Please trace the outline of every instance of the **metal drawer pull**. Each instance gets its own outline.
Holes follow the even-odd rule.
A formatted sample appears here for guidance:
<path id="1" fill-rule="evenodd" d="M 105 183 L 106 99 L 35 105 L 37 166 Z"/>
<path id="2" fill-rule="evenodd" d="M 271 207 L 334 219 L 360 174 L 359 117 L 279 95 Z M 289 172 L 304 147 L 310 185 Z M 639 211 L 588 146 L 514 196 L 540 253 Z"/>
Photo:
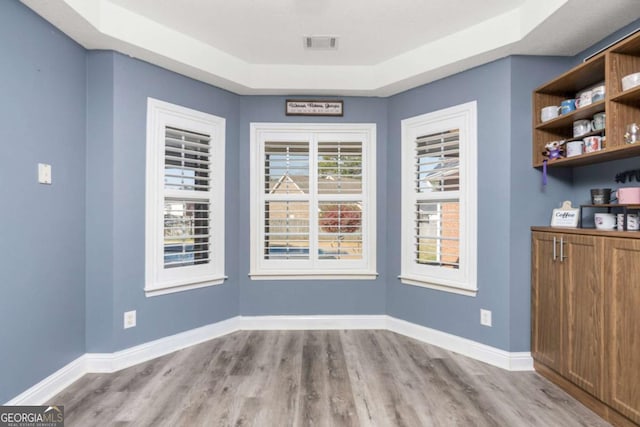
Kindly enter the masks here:
<path id="1" fill-rule="evenodd" d="M 556 252 L 556 238 L 554 235 L 553 240 L 553 261 L 556 261 L 557 257 Z"/>

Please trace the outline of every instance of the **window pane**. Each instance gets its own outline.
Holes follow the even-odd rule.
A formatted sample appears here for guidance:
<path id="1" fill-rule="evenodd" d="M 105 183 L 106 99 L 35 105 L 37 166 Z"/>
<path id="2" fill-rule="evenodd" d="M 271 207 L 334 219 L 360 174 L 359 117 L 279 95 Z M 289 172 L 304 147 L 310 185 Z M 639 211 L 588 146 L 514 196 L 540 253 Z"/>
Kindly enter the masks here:
<path id="1" fill-rule="evenodd" d="M 169 268 L 190 265 L 206 264 L 210 262 L 210 250 L 209 245 L 211 237 L 209 227 L 209 203 L 198 201 L 167 199 L 164 206 L 164 267 Z"/>
<path id="2" fill-rule="evenodd" d="M 309 146 L 308 142 L 265 142 L 265 193 L 270 194 L 303 194 L 309 192 Z"/>
<path id="3" fill-rule="evenodd" d="M 420 264 L 436 265 L 455 269 L 459 268 L 459 201 L 454 201 L 419 201 L 415 207 L 416 216 L 415 223 L 415 261 Z"/>
<path id="4" fill-rule="evenodd" d="M 358 194 L 362 192 L 362 142 L 320 142 L 318 145 L 318 190 L 319 194 L 339 194 L 343 193 L 352 194 Z"/>
<path id="5" fill-rule="evenodd" d="M 362 259 L 362 202 L 338 202 L 328 201 L 319 203 L 318 225 L 319 241 L 318 253 L 319 259 L 343 259 L 358 260 Z"/>
<path id="6" fill-rule="evenodd" d="M 269 201 L 265 203 L 265 240 L 264 259 L 309 259 L 309 202 Z"/>
<path id="7" fill-rule="evenodd" d="M 210 191 L 210 138 L 206 135 L 169 127 L 165 127 L 165 148 L 164 181 L 165 189 L 181 190 Z"/>
<path id="8" fill-rule="evenodd" d="M 419 193 L 445 191 L 459 191 L 459 129 L 453 129 L 446 132 L 421 136 L 416 141 L 415 151 L 416 165 L 416 191 Z"/>

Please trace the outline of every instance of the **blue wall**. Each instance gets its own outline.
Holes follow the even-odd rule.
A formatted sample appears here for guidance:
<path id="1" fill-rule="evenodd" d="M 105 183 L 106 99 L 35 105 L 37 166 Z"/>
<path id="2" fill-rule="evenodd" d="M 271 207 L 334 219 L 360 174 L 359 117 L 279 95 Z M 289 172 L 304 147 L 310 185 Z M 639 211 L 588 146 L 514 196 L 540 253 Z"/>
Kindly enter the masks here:
<path id="1" fill-rule="evenodd" d="M 93 315 L 88 315 L 87 352 L 111 352 L 232 317 L 237 315 L 238 307 L 237 265 L 236 261 L 238 220 L 237 207 L 238 122 L 239 96 L 132 58 L 111 52 L 89 54 L 89 73 L 90 89 L 106 97 L 113 96 L 111 101 L 99 100 L 107 113 L 106 117 L 96 114 L 89 114 L 89 128 L 103 128 L 102 139 L 88 142 L 89 147 L 105 144 L 101 149 L 108 159 L 107 164 L 95 169 L 88 169 L 88 180 L 103 191 L 103 200 L 88 206 L 87 217 L 105 217 L 105 228 L 98 237 L 106 238 L 96 255 L 99 259 L 104 251 L 112 263 L 108 278 L 102 277 L 103 271 L 96 258 L 87 267 L 87 306 L 97 306 L 105 299 L 112 303 L 111 314 L 102 312 L 92 321 Z M 221 285 L 148 298 L 144 295 L 145 259 L 145 161 L 147 96 L 220 116 L 226 119 L 226 271 L 230 279 Z M 137 327 L 123 330 L 123 312 L 137 310 Z M 109 126 L 109 117 L 114 118 Z"/>
<path id="2" fill-rule="evenodd" d="M 478 293 L 475 298 L 400 283 L 398 278 L 387 281 L 387 312 L 392 316 L 502 348 L 508 348 L 509 296 L 508 244 L 509 234 L 510 138 L 510 73 L 509 62 L 506 58 L 391 97 L 389 103 L 388 190 L 387 207 L 388 235 L 395 237 L 389 240 L 389 271 L 400 272 L 400 177 L 400 120 L 475 100 L 477 101 L 478 125 Z M 493 328 L 481 327 L 479 322 L 480 308 L 493 310 Z"/>
<path id="3" fill-rule="evenodd" d="M 562 200 L 587 201 L 589 187 L 613 186 L 614 173 L 639 167 L 638 158 L 571 169 L 553 169 L 548 187 L 540 187 L 540 172 L 531 168 L 531 90 L 580 61 L 590 50 L 572 58 L 512 57 L 496 61 L 385 99 L 346 97 L 344 118 L 285 117 L 283 96 L 239 96 L 120 54 L 86 51 L 16 1 L 0 1 L 0 86 L 3 97 L 0 103 L 0 135 L 10 149 L 0 159 L 0 196 L 10 208 L 0 210 L 3 243 L 0 247 L 0 277 L 5 296 L 0 303 L 0 343 L 0 369 L 0 402 L 5 402 L 85 352 L 111 352 L 238 315 L 335 314 L 386 314 L 511 351 L 526 351 L 529 347 L 529 225 L 548 223 L 550 210 Z M 377 280 L 364 281 L 253 281 L 249 279 L 249 122 L 364 122 L 377 123 Z M 144 294 L 144 265 L 146 102 L 148 96 L 226 117 L 226 272 L 230 279 L 219 286 L 148 298 Z M 474 298 L 400 284 L 400 120 L 473 100 L 478 100 L 479 171 L 478 296 Z M 47 187 L 36 183 L 36 163 L 52 163 L 54 184 Z M 123 311 L 138 310 L 138 327 L 122 330 Z M 479 308 L 493 310 L 493 328 L 479 325 Z M 638 21 L 599 44 L 605 44 L 639 26 Z"/>
<path id="4" fill-rule="evenodd" d="M 86 279 L 86 348 L 93 352 L 105 351 L 113 347 L 114 312 L 113 278 L 114 256 L 115 251 L 113 242 L 114 220 L 113 197 L 114 193 L 113 132 L 114 100 L 113 86 L 114 54 L 107 52 L 98 51 L 87 53 L 87 113 L 86 166 L 87 170 L 86 185 Z"/>
<path id="5" fill-rule="evenodd" d="M 0 136 L 4 149 L 0 157 L 0 198 L 3 206 L 0 210 L 0 286 L 2 293 L 0 300 L 0 402 L 7 401 L 85 352 L 85 302 L 84 298 L 85 252 L 85 50 L 16 1 L 1 1 L 0 6 Z M 37 163 L 52 164 L 53 185 L 48 186 L 37 183 Z"/>
<path id="6" fill-rule="evenodd" d="M 566 58 L 526 57 L 509 57 L 391 97 L 389 109 L 388 190 L 388 217 L 393 219 L 389 224 L 389 236 L 400 236 L 400 159 L 399 154 L 400 120 L 473 100 L 478 101 L 478 295 L 474 298 L 403 284 L 398 280 L 387 281 L 387 312 L 393 316 L 510 351 L 527 351 L 529 347 L 530 309 L 530 253 L 529 226 L 547 223 L 550 212 L 571 188 L 571 170 L 555 170 L 551 172 L 550 185 L 544 189 L 540 183 L 540 173 L 531 167 L 531 93 L 538 85 L 569 68 L 572 62 Z M 400 270 L 400 238 L 390 240 L 389 270 Z M 480 308 L 492 310 L 493 324 L 491 328 L 481 326 L 479 320 Z"/>
<path id="7" fill-rule="evenodd" d="M 532 161 L 532 108 L 531 95 L 533 90 L 545 82 L 564 72 L 570 65 L 570 59 L 555 57 L 534 57 L 514 56 L 509 58 L 511 75 L 510 144 L 511 149 L 510 170 L 509 216 L 510 220 L 509 241 L 509 315 L 507 319 L 509 327 L 509 344 L 506 348 L 512 351 L 530 351 L 530 297 L 531 293 L 530 276 L 530 226 L 549 224 L 552 209 L 559 207 L 572 191 L 572 169 L 552 169 L 549 173 L 548 186 L 541 186 L 541 172 L 531 167 Z"/>
<path id="8" fill-rule="evenodd" d="M 622 184 L 615 183 L 615 174 L 629 170 L 640 169 L 640 156 L 628 159 L 608 162 L 580 167 L 574 169 L 574 191 L 572 195 L 575 204 L 584 204 L 590 202 L 590 188 L 618 188 L 628 186 L 640 187 L 640 182 L 635 181 Z M 635 30 L 640 29 L 640 20 L 637 20 L 632 23 L 617 31 L 600 42 L 577 55 L 574 59 L 574 63 L 579 63 L 586 57 L 614 42 Z M 589 223 L 594 222 L 585 216 L 585 220 Z"/>
<path id="9" fill-rule="evenodd" d="M 387 224 L 386 212 L 387 194 L 386 180 L 387 174 L 387 104 L 386 99 L 349 97 L 344 98 L 344 118 L 317 118 L 284 116 L 285 97 L 271 96 L 244 96 L 241 101 L 238 177 L 241 195 L 238 208 L 240 222 L 238 251 L 240 290 L 240 315 L 331 314 L 385 314 L 385 283 L 392 278 L 387 273 L 387 260 L 388 254 L 386 228 Z M 250 159 L 249 126 L 250 122 L 290 122 L 377 123 L 377 268 L 379 275 L 376 280 L 317 281 L 305 280 L 252 280 L 248 278 L 249 268 L 250 241 L 249 230 L 249 163 Z"/>

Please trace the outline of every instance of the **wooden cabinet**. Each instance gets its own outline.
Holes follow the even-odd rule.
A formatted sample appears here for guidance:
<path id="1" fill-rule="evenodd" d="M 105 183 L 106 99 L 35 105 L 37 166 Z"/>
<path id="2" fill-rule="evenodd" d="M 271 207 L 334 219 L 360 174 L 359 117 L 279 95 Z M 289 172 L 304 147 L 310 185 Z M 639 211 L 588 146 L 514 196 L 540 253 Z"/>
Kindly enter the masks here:
<path id="1" fill-rule="evenodd" d="M 562 351 L 564 364 L 562 373 L 572 382 L 596 397 L 602 397 L 602 386 L 604 318 L 604 303 L 602 273 L 602 239 L 591 236 L 568 235 L 561 236 L 562 256 L 566 258 L 561 261 L 563 271 L 562 320 Z"/>
<path id="2" fill-rule="evenodd" d="M 610 238 L 605 240 L 604 250 L 607 254 L 607 261 L 604 266 L 604 276 L 607 288 L 605 303 L 607 307 L 606 328 L 607 338 L 606 345 L 608 386 L 606 390 L 606 401 L 618 411 L 640 424 L 640 240 Z"/>
<path id="3" fill-rule="evenodd" d="M 532 236 L 532 354 L 538 371 L 559 385 L 615 425 L 640 425 L 640 234 L 632 232 L 605 232 L 579 229 L 561 230 L 535 226 Z"/>
<path id="4" fill-rule="evenodd" d="M 622 77 L 640 71 L 640 32 L 620 42 L 549 82 L 535 90 L 533 94 L 533 167 L 541 167 L 544 159 L 543 153 L 545 145 L 552 141 L 579 139 L 585 137 L 573 138 L 573 121 L 581 119 L 591 119 L 595 113 L 606 112 L 605 129 L 588 135 L 606 135 L 606 145 L 603 150 L 569 158 L 556 159 L 548 162 L 548 167 L 561 166 L 575 166 L 606 161 L 640 155 L 640 144 L 627 144 L 624 139 L 625 127 L 631 123 L 640 123 L 640 86 L 624 91 L 621 84 Z M 605 99 L 586 106 L 543 123 L 540 116 L 541 110 L 545 106 L 560 105 L 561 100 L 576 98 L 576 93 L 603 82 L 606 88 Z"/>
<path id="5" fill-rule="evenodd" d="M 560 346 L 561 336 L 561 299 L 562 275 L 559 270 L 560 266 L 557 260 L 557 251 L 558 235 L 550 233 L 540 233 L 534 232 L 532 242 L 532 346 L 532 353 L 533 357 L 558 372 L 562 371 L 560 358 L 561 350 Z"/>
<path id="6" fill-rule="evenodd" d="M 597 397 L 602 396 L 603 308 L 602 282 L 599 278 L 601 258 L 601 245 L 596 237 L 543 232 L 534 232 L 532 242 L 533 247 L 532 288 L 532 309 L 533 317 L 532 352 L 534 358 L 562 375 L 575 384 Z"/>

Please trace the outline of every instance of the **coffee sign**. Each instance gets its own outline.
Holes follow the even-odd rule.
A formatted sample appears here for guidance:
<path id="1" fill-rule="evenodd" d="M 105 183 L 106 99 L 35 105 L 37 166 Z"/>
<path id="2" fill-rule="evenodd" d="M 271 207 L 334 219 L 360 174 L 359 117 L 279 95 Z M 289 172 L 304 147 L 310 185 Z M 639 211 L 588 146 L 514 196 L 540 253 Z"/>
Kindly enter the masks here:
<path id="1" fill-rule="evenodd" d="M 553 209 L 551 222 L 551 226 L 555 227 L 574 228 L 578 226 L 579 222 L 579 208 L 572 208 L 571 201 L 564 201 L 560 209 Z"/>
<path id="2" fill-rule="evenodd" d="M 343 116 L 343 101 L 339 100 L 286 100 L 286 115 L 293 116 L 297 115 L 300 116 Z"/>

